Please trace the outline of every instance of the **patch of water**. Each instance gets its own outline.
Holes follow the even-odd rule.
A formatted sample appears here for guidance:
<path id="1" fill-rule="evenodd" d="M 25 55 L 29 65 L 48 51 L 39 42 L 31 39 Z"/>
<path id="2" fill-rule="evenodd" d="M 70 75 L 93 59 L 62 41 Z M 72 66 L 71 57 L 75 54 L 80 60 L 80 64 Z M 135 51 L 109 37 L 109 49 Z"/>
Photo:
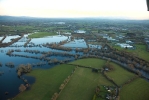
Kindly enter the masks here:
<path id="1" fill-rule="evenodd" d="M 0 39 L 1 41 L 3 37 L 0 37 Z"/>
<path id="2" fill-rule="evenodd" d="M 83 40 L 85 39 L 81 39 L 77 40 L 75 38 L 75 40 L 65 44 L 62 46 L 66 47 L 79 48 L 87 48 L 87 45 L 85 41 Z"/>
<path id="3" fill-rule="evenodd" d="M 57 35 L 59 36 L 49 36 L 42 38 L 34 38 L 30 41 L 33 43 L 38 44 L 50 43 L 54 43 L 54 42 L 58 43 L 58 42 L 66 40 L 66 39 L 69 37 L 63 36 Z"/>
<path id="4" fill-rule="evenodd" d="M 7 36 L 3 41 L 3 43 L 11 42 L 11 39 L 14 39 L 20 37 L 19 35 L 14 35 L 16 36 Z"/>

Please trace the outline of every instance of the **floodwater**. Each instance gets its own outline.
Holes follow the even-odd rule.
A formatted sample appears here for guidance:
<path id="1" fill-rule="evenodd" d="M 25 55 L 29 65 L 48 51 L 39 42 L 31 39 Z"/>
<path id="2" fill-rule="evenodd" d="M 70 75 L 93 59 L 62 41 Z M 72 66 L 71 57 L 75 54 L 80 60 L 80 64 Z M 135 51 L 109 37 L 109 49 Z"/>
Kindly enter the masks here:
<path id="1" fill-rule="evenodd" d="M 70 42 L 63 45 L 65 47 L 78 48 L 87 48 L 87 45 L 85 41 L 83 40 L 85 39 L 81 39 L 77 40 L 75 38 L 75 40 Z"/>
<path id="2" fill-rule="evenodd" d="M 68 37 L 59 35 L 57 36 L 50 36 L 42 38 L 35 38 L 30 41 L 33 43 L 38 44 L 51 43 L 58 43 L 58 42 L 68 39 L 66 38 Z"/>
<path id="3" fill-rule="evenodd" d="M 15 96 L 19 93 L 19 86 L 22 84 L 24 84 L 23 80 L 19 78 L 18 77 L 16 70 L 17 67 L 21 64 L 26 64 L 30 63 L 31 64 L 35 64 L 40 62 L 44 62 L 45 64 L 46 65 L 38 66 L 33 67 L 33 69 L 40 68 L 50 68 L 56 65 L 53 65 L 55 64 L 50 65 L 45 61 L 38 59 L 29 58 L 14 56 L 10 56 L 6 55 L 7 51 L 12 49 L 14 50 L 18 49 L 22 51 L 20 52 L 13 52 L 13 54 L 26 55 L 30 56 L 29 57 L 33 56 L 35 57 L 39 57 L 43 54 L 39 53 L 36 53 L 38 54 L 32 53 L 24 52 L 24 50 L 39 50 L 41 53 L 42 51 L 49 52 L 65 52 L 61 50 L 50 49 L 52 48 L 48 48 L 41 46 L 43 47 L 23 47 L 24 43 L 29 39 L 25 38 L 28 36 L 25 36 L 17 42 L 8 47 L 2 48 L 0 48 L 0 61 L 3 65 L 4 66 L 0 67 L 0 73 L 4 73 L 2 74 L 0 74 L 0 100 L 6 100 Z M 38 44 L 53 43 L 53 42 L 57 43 L 61 41 L 65 40 L 69 37 L 61 36 L 48 36 L 50 37 L 40 38 L 33 39 L 29 42 L 31 43 Z M 59 60 L 69 59 L 74 60 L 74 57 L 60 56 L 50 56 L 46 58 L 54 59 L 55 58 Z M 35 78 L 34 77 L 22 76 L 26 79 L 27 79 L 30 84 L 32 84 L 35 82 Z M 7 36 L 7 38 L 2 42 L 10 42 L 12 38 L 16 38 L 20 36 Z M 5 66 L 6 62 L 7 64 L 9 62 L 13 62 L 15 66 L 16 67 L 12 68 Z M 75 54 L 75 52 L 73 51 L 71 51 L 66 53 Z M 5 95 L 5 92 L 8 92 L 8 95 Z M 4 37 L 0 37 L 1 40 Z"/>
<path id="4" fill-rule="evenodd" d="M 14 50 L 18 49 L 22 51 L 20 52 L 13 52 L 13 54 L 20 55 L 26 55 L 30 57 L 32 56 L 35 57 L 39 57 L 43 55 L 40 53 L 35 53 L 23 52 L 26 50 L 37 50 L 41 52 L 45 51 L 46 52 L 61 52 L 61 53 L 65 52 L 70 54 L 78 54 L 83 55 L 83 53 L 82 52 L 78 52 L 76 53 L 75 50 L 69 51 L 58 50 L 45 47 L 41 46 L 33 47 L 23 47 L 23 46 L 26 42 L 29 39 L 25 38 L 28 36 L 26 34 L 24 37 L 17 42 L 8 47 L 2 48 L 0 48 L 0 61 L 3 65 L 4 66 L 0 67 L 0 73 L 4 73 L 2 74 L 0 74 L 0 100 L 6 100 L 15 96 L 19 93 L 19 86 L 24 83 L 22 79 L 18 78 L 17 74 L 16 69 L 20 64 L 26 64 L 30 63 L 31 64 L 35 64 L 40 62 L 45 63 L 45 65 L 39 66 L 35 66 L 34 65 L 33 70 L 39 68 L 44 68 L 46 69 L 55 66 L 55 64 L 53 64 L 49 65 L 48 62 L 47 62 L 43 60 L 31 58 L 22 57 L 14 56 L 10 56 L 6 55 L 7 51 L 12 49 Z M 57 36 L 50 36 L 42 38 L 38 38 L 32 39 L 28 45 L 34 44 L 36 45 L 40 45 L 48 43 L 57 43 L 68 39 L 68 43 L 67 43 L 63 45 L 64 47 L 79 48 L 85 48 L 89 47 L 92 48 L 96 48 L 101 49 L 101 45 L 95 45 L 89 44 L 88 46 L 84 40 L 85 39 L 74 39 L 74 41 L 70 41 L 68 37 L 59 35 Z M 48 56 L 45 58 L 54 59 L 61 60 L 70 59 L 72 62 L 74 59 L 74 57 L 72 56 L 54 55 L 50 55 L 52 56 Z M 23 75 L 24 78 L 27 79 L 30 84 L 32 84 L 36 81 L 34 77 L 31 77 Z M 16 38 L 20 36 L 9 36 L 2 42 L 10 42 L 12 38 Z M 15 66 L 14 68 L 6 67 L 5 64 L 9 62 L 13 62 Z M 141 73 L 149 78 L 149 74 L 147 74 L 144 72 Z M 8 95 L 5 95 L 5 92 L 8 92 Z M 0 37 L 1 40 L 4 37 Z"/>
<path id="5" fill-rule="evenodd" d="M 10 42 L 11 42 L 11 39 L 17 38 L 21 36 L 18 35 L 14 35 L 16 36 L 8 36 L 4 39 L 3 43 Z"/>

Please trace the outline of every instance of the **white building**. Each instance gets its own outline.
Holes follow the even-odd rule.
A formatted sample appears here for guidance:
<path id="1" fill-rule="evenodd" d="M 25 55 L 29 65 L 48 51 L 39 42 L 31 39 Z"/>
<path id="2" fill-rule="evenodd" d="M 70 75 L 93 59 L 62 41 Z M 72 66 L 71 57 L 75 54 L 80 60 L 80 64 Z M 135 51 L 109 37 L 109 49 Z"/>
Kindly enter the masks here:
<path id="1" fill-rule="evenodd" d="M 133 48 L 134 47 L 130 45 L 125 43 L 119 43 L 115 44 L 118 45 L 122 48 L 127 48 L 125 47 L 129 48 Z"/>

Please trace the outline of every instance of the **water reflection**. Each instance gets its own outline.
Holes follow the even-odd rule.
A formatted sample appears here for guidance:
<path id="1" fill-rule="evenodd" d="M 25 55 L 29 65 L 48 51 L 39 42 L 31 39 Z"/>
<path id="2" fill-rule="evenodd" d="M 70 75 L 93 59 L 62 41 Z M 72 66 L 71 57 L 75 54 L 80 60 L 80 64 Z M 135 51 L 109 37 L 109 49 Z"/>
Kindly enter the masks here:
<path id="1" fill-rule="evenodd" d="M 70 47 L 75 48 L 73 47 L 78 48 L 87 48 L 87 45 L 85 41 L 84 40 L 84 39 L 75 40 L 77 39 L 73 40 L 75 41 L 70 41 L 70 42 L 63 45 L 65 47 Z"/>
<path id="2" fill-rule="evenodd" d="M 57 35 L 59 36 L 50 36 L 42 38 L 35 38 L 30 41 L 33 43 L 38 44 L 51 43 L 56 42 L 57 43 L 61 41 L 65 40 L 69 37 L 63 36 Z"/>
<path id="3" fill-rule="evenodd" d="M 16 36 L 7 36 L 3 41 L 3 43 L 11 42 L 11 39 L 17 38 L 21 36 L 17 35 L 14 35 Z"/>

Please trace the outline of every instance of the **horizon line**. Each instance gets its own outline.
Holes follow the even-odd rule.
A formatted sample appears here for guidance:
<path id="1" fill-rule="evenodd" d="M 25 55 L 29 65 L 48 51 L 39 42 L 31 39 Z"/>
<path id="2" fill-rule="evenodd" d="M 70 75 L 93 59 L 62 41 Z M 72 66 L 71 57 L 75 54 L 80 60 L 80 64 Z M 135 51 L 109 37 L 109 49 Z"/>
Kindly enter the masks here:
<path id="1" fill-rule="evenodd" d="M 2 17 L 3 16 L 7 17 L 5 16 L 10 17 L 24 17 L 28 18 L 26 17 L 31 18 L 39 18 L 43 19 L 41 18 L 46 19 L 53 19 L 51 18 L 58 19 L 67 19 L 65 18 L 72 19 L 76 19 L 89 18 L 93 18 L 95 19 L 98 18 L 96 19 L 100 18 L 107 19 L 111 19 L 124 20 L 149 20 L 149 18 L 147 19 L 138 19 L 126 17 L 122 17 L 110 16 L 91 16 L 93 17 L 89 16 L 85 16 L 71 17 L 49 17 L 35 16 L 25 16 L 11 15 L 0 15 Z"/>

